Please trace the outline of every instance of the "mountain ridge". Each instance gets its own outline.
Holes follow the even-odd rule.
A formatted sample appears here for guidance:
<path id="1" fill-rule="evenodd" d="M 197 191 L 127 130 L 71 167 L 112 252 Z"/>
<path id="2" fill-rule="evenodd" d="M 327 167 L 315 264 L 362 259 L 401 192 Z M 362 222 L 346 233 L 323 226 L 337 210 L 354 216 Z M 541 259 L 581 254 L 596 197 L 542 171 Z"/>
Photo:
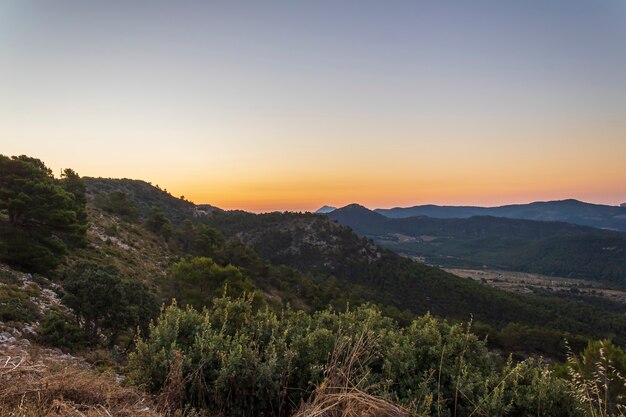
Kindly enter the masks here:
<path id="1" fill-rule="evenodd" d="M 421 215 L 437 218 L 466 218 L 478 215 L 490 215 L 498 217 L 533 220 L 560 221 L 599 228 L 626 231 L 626 207 L 614 206 L 584 202 L 574 199 L 565 199 L 563 200 L 539 201 L 522 204 L 514 204 L 492 207 L 470 206 L 450 206 L 429 204 L 406 207 L 396 207 L 388 209 L 377 208 L 373 211 L 391 218 L 403 218 Z"/>

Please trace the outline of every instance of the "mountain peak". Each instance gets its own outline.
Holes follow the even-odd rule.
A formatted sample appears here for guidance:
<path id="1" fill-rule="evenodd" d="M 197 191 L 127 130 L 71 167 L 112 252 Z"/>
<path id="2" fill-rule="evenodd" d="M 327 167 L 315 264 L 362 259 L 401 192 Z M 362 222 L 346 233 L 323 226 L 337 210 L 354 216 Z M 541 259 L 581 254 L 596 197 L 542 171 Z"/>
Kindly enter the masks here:
<path id="1" fill-rule="evenodd" d="M 357 209 L 370 211 L 372 210 L 370 210 L 364 206 L 357 203 L 352 203 L 340 208 L 341 210 L 352 209 Z"/>
<path id="2" fill-rule="evenodd" d="M 342 219 L 348 218 L 355 219 L 360 219 L 357 221 L 377 222 L 382 221 L 386 221 L 385 216 L 375 212 L 357 203 L 353 203 L 337 209 L 330 213 L 328 213 L 328 217 L 334 220 L 338 220 L 341 222 Z"/>
<path id="3" fill-rule="evenodd" d="M 331 212 L 337 209 L 336 207 L 332 206 L 324 205 L 317 210 L 316 209 L 315 214 L 326 214 Z"/>

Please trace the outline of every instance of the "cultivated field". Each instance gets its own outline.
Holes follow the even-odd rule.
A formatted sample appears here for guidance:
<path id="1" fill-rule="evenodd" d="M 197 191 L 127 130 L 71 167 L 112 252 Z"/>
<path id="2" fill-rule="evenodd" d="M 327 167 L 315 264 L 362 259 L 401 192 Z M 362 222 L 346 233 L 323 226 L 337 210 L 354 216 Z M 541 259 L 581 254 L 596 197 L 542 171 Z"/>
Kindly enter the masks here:
<path id="1" fill-rule="evenodd" d="M 523 293 L 531 293 L 535 289 L 542 289 L 556 292 L 560 291 L 569 292 L 576 294 L 580 294 L 600 296 L 615 301 L 626 303 L 626 291 L 612 288 L 606 284 L 588 280 L 557 277 L 548 276 L 530 273 L 510 271 L 445 268 L 445 270 L 458 276 L 465 278 L 469 278 L 500 289 L 512 292 Z"/>

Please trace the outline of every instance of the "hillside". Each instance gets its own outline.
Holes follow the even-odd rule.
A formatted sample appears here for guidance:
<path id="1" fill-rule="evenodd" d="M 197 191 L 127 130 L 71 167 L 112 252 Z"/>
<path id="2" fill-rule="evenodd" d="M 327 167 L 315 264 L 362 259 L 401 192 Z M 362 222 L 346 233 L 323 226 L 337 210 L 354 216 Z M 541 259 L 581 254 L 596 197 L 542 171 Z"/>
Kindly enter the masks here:
<path id="1" fill-rule="evenodd" d="M 398 310 L 418 314 L 429 311 L 437 315 L 465 320 L 471 313 L 476 320 L 499 327 L 511 322 L 525 323 L 530 326 L 550 327 L 570 331 L 578 328 L 591 317 L 601 313 L 589 310 L 589 305 L 574 301 L 564 302 L 556 297 L 544 296 L 518 296 L 498 291 L 407 259 L 373 245 L 369 240 L 358 237 L 347 229 L 326 221 L 316 215 L 291 213 L 283 214 L 276 213 L 259 215 L 223 212 L 208 216 L 202 220 L 223 231 L 226 236 L 239 237 L 249 244 L 263 257 L 275 263 L 285 263 L 306 272 L 322 274 L 321 279 L 330 274 L 341 283 L 352 286 L 350 295 L 392 306 Z M 585 331 L 597 331 L 592 328 L 598 326 L 608 329 L 623 326 L 616 323 L 598 323 L 591 326 L 583 325 Z"/>
<path id="2" fill-rule="evenodd" d="M 422 216 L 392 219 L 358 205 L 353 204 L 327 214 L 328 218 L 335 220 L 359 233 L 396 252 L 415 257 L 422 257 L 430 264 L 459 267 L 485 267 L 533 272 L 556 276 L 575 277 L 611 282 L 620 285 L 626 285 L 626 233 L 599 230 L 594 228 L 561 222 L 536 221 L 486 216 L 477 216 L 464 219 L 441 219 Z"/>
<path id="3" fill-rule="evenodd" d="M 613 230 L 626 231 L 626 207 L 595 204 L 587 203 L 572 199 L 558 201 L 536 202 L 525 204 L 508 205 L 497 207 L 452 206 L 423 205 L 404 208 L 399 207 L 390 209 L 377 209 L 373 211 L 390 218 L 403 218 L 419 216 L 424 216 L 447 219 L 452 218 L 467 218 L 475 216 L 488 216 L 545 221 L 558 221 Z"/>
<path id="4" fill-rule="evenodd" d="M 83 181 L 87 189 L 88 196 L 95 205 L 102 205 L 105 196 L 114 191 L 123 193 L 129 197 L 133 202 L 138 211 L 139 216 L 146 218 L 153 207 L 159 207 L 171 222 L 178 224 L 184 220 L 192 217 L 196 217 L 217 210 L 222 210 L 207 204 L 197 205 L 182 198 L 176 198 L 166 191 L 141 180 L 98 178 L 84 177 Z"/>

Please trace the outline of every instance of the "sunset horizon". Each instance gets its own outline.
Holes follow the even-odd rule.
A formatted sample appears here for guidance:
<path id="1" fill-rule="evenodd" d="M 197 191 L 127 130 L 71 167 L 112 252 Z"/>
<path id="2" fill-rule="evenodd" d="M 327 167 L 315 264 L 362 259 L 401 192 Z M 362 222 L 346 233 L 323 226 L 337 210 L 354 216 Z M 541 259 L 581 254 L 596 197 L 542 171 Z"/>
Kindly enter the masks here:
<path id="1" fill-rule="evenodd" d="M 595 203 L 617 205 L 626 201 L 626 46 L 625 4 L 613 0 L 598 4 L 562 0 L 553 4 L 474 2 L 402 3 L 390 8 L 374 2 L 321 3 L 300 5 L 233 2 L 223 6 L 193 2 L 177 7 L 158 1 L 150 6 L 113 2 L 86 5 L 69 1 L 35 7 L 29 1 L 9 1 L 0 6 L 1 48 L 5 64 L 0 69 L 0 147 L 5 155 L 36 155 L 55 170 L 71 166 L 82 175 L 142 179 L 196 202 L 253 211 L 312 210 L 322 204 L 343 205 L 354 201 L 373 208 L 421 204 L 496 205 L 572 198 Z"/>

